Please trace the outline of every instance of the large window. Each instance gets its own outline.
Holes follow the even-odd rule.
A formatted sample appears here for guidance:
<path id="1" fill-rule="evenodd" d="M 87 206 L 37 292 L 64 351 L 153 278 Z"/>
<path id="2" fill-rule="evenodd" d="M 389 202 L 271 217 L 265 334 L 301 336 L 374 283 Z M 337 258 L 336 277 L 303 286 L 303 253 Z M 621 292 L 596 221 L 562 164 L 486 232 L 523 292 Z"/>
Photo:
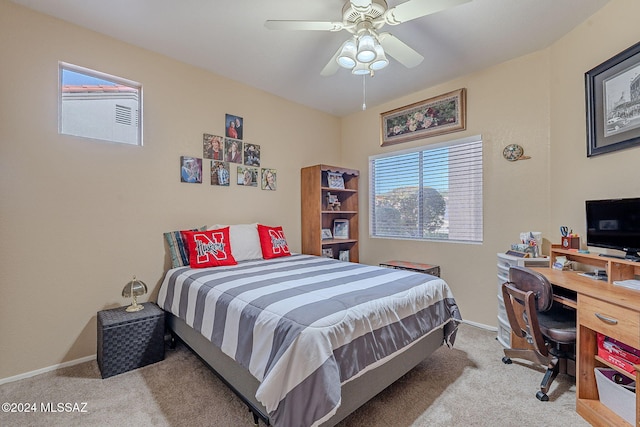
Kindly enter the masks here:
<path id="1" fill-rule="evenodd" d="M 142 145 L 142 125 L 141 121 L 142 99 L 142 86 L 138 83 L 66 63 L 59 63 L 59 133 L 107 141 L 136 145 Z"/>
<path id="2" fill-rule="evenodd" d="M 446 143 L 369 157 L 370 197 L 370 233 L 372 237 L 481 243 L 483 238 L 483 184 L 482 141 L 480 135 Z"/>

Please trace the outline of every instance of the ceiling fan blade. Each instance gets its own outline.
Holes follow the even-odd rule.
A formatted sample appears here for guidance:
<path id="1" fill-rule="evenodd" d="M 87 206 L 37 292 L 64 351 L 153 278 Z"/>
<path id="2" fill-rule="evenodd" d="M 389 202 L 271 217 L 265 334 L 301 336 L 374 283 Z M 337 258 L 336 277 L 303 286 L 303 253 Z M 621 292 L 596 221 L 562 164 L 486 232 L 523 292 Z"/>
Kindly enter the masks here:
<path id="1" fill-rule="evenodd" d="M 383 33 L 379 35 L 379 40 L 385 52 L 394 58 L 403 65 L 408 68 L 412 68 L 420 64 L 424 60 L 423 56 L 400 40 L 389 33 Z"/>
<path id="2" fill-rule="evenodd" d="M 395 25 L 441 11 L 464 3 L 470 2 L 472 0 L 409 0 L 405 2 L 387 10 L 384 15 L 375 21 L 382 21 L 382 20 L 391 25 Z"/>
<path id="3" fill-rule="evenodd" d="M 304 21 L 296 20 L 268 20 L 264 23 L 266 28 L 274 30 L 300 30 L 323 31 L 341 31 L 344 27 L 343 22 Z"/>
<path id="4" fill-rule="evenodd" d="M 340 46 L 333 56 L 323 69 L 320 74 L 324 77 L 330 76 L 334 74 L 338 71 L 339 67 L 339 65 L 337 62 L 337 58 L 340 53 L 342 49 L 342 46 Z"/>

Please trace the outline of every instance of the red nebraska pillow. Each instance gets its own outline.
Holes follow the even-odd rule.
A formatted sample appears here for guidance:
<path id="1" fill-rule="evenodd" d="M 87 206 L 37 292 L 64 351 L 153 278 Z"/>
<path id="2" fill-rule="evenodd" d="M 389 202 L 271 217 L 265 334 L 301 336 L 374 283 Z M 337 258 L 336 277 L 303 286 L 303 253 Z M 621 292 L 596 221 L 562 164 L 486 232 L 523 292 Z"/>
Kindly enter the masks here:
<path id="1" fill-rule="evenodd" d="M 270 227 L 259 224 L 257 225 L 263 257 L 264 259 L 268 259 L 285 256 L 290 256 L 291 254 L 289 250 L 288 245 L 281 226 L 275 227 Z"/>
<path id="2" fill-rule="evenodd" d="M 188 247 L 190 266 L 193 268 L 199 268 L 229 265 L 236 265 L 237 263 L 231 252 L 229 233 L 229 227 L 226 228 L 201 231 L 180 231 Z"/>

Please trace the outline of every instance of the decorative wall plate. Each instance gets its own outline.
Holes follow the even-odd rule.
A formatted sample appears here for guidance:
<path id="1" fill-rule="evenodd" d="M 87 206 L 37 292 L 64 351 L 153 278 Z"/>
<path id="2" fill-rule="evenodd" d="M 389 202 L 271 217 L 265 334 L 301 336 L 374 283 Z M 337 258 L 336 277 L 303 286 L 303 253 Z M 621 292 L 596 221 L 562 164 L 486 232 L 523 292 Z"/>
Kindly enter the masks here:
<path id="1" fill-rule="evenodd" d="M 503 152 L 503 156 L 506 160 L 511 161 L 515 161 L 519 159 L 523 156 L 524 152 L 523 148 L 520 145 L 516 144 L 509 144 L 504 148 Z"/>

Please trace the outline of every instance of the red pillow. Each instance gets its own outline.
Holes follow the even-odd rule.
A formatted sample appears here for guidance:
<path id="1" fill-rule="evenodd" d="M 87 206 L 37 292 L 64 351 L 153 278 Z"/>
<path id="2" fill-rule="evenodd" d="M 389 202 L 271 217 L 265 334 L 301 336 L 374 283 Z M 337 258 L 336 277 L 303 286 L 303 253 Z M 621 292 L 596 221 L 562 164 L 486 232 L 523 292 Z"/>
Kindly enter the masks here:
<path id="1" fill-rule="evenodd" d="M 189 260 L 191 268 L 199 268 L 229 265 L 236 265 L 237 263 L 231 252 L 229 233 L 229 227 L 226 228 L 200 231 L 180 231 L 189 249 Z"/>
<path id="2" fill-rule="evenodd" d="M 263 257 L 265 259 L 269 259 L 278 257 L 289 256 L 291 255 L 288 245 L 281 226 L 275 227 L 270 227 L 259 224 L 257 225 Z"/>

